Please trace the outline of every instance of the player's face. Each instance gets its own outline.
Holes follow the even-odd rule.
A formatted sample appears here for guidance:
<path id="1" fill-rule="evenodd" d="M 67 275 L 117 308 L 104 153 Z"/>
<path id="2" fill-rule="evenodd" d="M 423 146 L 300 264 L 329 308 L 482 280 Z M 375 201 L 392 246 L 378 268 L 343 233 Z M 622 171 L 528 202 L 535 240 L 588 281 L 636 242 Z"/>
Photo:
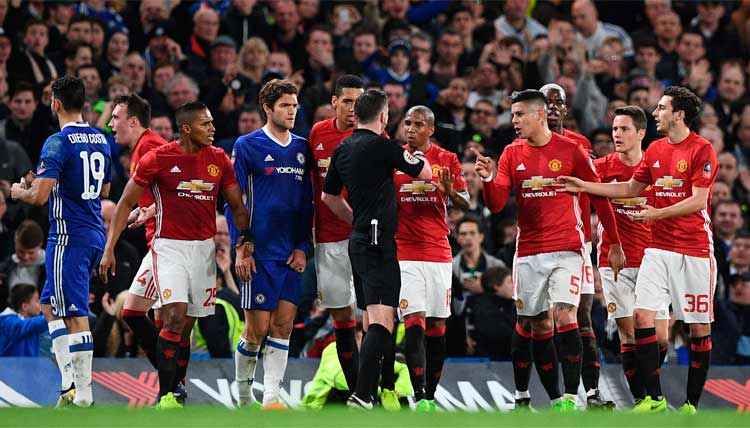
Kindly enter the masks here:
<path id="1" fill-rule="evenodd" d="M 298 107 L 297 96 L 293 94 L 283 94 L 276 102 L 268 115 L 269 119 L 278 127 L 287 130 L 291 130 L 294 126 Z"/>
<path id="2" fill-rule="evenodd" d="M 549 126 L 553 128 L 558 127 L 560 123 L 564 121 L 564 119 L 567 114 L 567 108 L 563 99 L 559 91 L 555 89 L 551 89 L 548 93 L 547 100 L 548 115 L 547 116 Z"/>
<path id="3" fill-rule="evenodd" d="M 428 143 L 429 140 L 434 131 L 434 126 L 430 123 L 428 121 L 424 114 L 417 112 L 410 112 L 404 120 L 406 135 L 406 140 L 410 147 L 415 148 L 421 147 Z"/>
<path id="4" fill-rule="evenodd" d="M 512 123 L 516 134 L 521 138 L 528 138 L 536 133 L 541 128 L 543 109 L 539 107 L 537 103 L 522 102 L 512 103 L 511 109 Z"/>
<path id="5" fill-rule="evenodd" d="M 213 124 L 213 118 L 209 110 L 207 108 L 202 112 L 198 113 L 190 124 L 190 129 L 189 138 L 196 144 L 203 146 L 209 146 L 213 144 L 214 138 L 215 128 Z"/>
<path id="6" fill-rule="evenodd" d="M 132 129 L 130 125 L 130 122 L 127 116 L 127 106 L 123 104 L 117 104 L 113 110 L 111 119 L 108 125 L 112 130 L 117 143 L 123 145 L 128 145 L 132 143 Z"/>
<path id="7" fill-rule="evenodd" d="M 672 96 L 662 96 L 659 101 L 653 113 L 653 117 L 655 118 L 657 131 L 662 134 L 667 134 L 674 124 L 675 118 L 675 113 L 672 106 Z"/>
<path id="8" fill-rule="evenodd" d="M 354 112 L 354 106 L 356 99 L 365 91 L 361 88 L 343 88 L 340 96 L 333 96 L 332 100 L 332 104 L 336 112 L 336 120 L 339 125 L 340 126 L 344 125 L 347 129 L 355 127 L 357 122 Z"/>
<path id="9" fill-rule="evenodd" d="M 612 136 L 614 143 L 616 152 L 621 153 L 627 152 L 640 145 L 645 133 L 645 130 L 637 130 L 631 117 L 626 115 L 617 115 L 614 119 L 612 127 Z"/>

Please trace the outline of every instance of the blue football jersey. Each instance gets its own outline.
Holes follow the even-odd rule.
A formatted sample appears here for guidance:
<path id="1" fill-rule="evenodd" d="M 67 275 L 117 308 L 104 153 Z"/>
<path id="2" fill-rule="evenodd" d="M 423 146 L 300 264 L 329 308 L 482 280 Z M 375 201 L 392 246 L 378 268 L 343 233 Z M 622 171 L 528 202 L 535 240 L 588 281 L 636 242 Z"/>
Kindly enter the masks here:
<path id="1" fill-rule="evenodd" d="M 48 137 L 43 146 L 36 174 L 39 178 L 53 178 L 57 180 L 48 200 L 50 228 L 48 242 L 64 245 L 83 246 L 91 246 L 102 249 L 105 243 L 105 231 L 101 213 L 100 194 L 104 185 L 110 182 L 111 166 L 110 150 L 106 138 L 101 132 L 85 123 L 67 123 L 59 132 Z"/>
<path id="2" fill-rule="evenodd" d="M 309 250 L 311 236 L 313 208 L 311 174 L 312 159 L 307 142 L 304 138 L 291 133 L 291 141 L 286 144 L 276 141 L 264 127 L 237 139 L 233 151 L 234 168 L 250 217 L 250 227 L 255 239 L 255 250 L 254 257 L 258 260 L 286 260 L 294 249 Z M 227 217 L 233 242 L 237 241 L 238 232 L 231 220 L 231 213 L 227 208 Z"/>

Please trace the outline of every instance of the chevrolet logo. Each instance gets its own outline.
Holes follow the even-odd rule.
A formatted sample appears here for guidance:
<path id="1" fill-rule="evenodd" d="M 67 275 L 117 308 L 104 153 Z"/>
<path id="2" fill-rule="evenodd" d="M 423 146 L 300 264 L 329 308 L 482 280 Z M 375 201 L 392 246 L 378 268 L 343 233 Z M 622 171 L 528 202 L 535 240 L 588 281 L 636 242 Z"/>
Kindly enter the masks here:
<path id="1" fill-rule="evenodd" d="M 429 192 L 433 192 L 438 188 L 430 182 L 418 181 L 412 181 L 414 182 L 402 184 L 400 188 L 399 192 L 405 192 L 415 194 L 425 194 Z"/>
<path id="2" fill-rule="evenodd" d="M 320 168 L 328 168 L 330 164 L 331 161 L 330 158 L 326 158 L 324 159 L 319 159 L 317 163 L 317 166 Z"/>
<path id="3" fill-rule="evenodd" d="M 646 205 L 647 201 L 647 197 L 635 197 L 633 198 L 615 198 L 611 200 L 611 203 L 621 205 L 626 208 L 633 208 L 642 206 Z"/>
<path id="4" fill-rule="evenodd" d="M 656 180 L 655 185 L 661 187 L 666 190 L 670 190 L 674 188 L 679 188 L 684 184 L 682 179 L 673 178 L 672 176 L 665 176 Z"/>
<path id="5" fill-rule="evenodd" d="M 181 181 L 177 187 L 177 190 L 189 191 L 192 193 L 199 193 L 208 192 L 212 191 L 214 187 L 214 183 L 209 182 L 205 182 L 202 180 L 192 180 L 188 181 Z"/>
<path id="6" fill-rule="evenodd" d="M 550 186 L 555 184 L 555 178 L 545 178 L 541 176 L 533 176 L 529 179 L 522 181 L 522 188 L 526 189 L 537 190 L 542 190 L 546 186 Z"/>

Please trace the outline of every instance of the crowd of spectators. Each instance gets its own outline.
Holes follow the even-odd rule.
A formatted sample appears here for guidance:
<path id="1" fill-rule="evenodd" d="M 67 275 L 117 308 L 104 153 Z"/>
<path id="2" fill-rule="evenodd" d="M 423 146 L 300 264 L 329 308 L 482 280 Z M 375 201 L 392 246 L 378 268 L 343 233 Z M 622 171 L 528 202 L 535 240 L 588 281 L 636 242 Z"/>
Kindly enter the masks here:
<path id="1" fill-rule="evenodd" d="M 589 136 L 596 157 L 613 152 L 610 127 L 614 109 L 632 103 L 651 112 L 666 85 L 687 85 L 705 101 L 694 129 L 712 142 L 721 167 L 711 197 L 717 271 L 715 363 L 750 363 L 750 114 L 747 80 L 750 69 L 750 1 L 616 1 L 472 0 L 442 1 L 376 0 L 323 2 L 316 0 L 143 0 L 30 1 L 0 0 L 0 312 L 8 308 L 21 319 L 35 317 L 31 287 L 44 283 L 44 240 L 48 226 L 46 210 L 8 200 L 9 185 L 20 180 L 37 163 L 44 140 L 59 127 L 49 108 L 51 80 L 69 73 L 84 80 L 88 94 L 83 117 L 110 137 L 114 160 L 112 201 L 116 202 L 128 178 L 130 157 L 127 148 L 115 145 L 108 127 L 114 96 L 136 92 L 152 104 L 151 128 L 169 140 L 174 138 L 174 109 L 187 101 L 201 100 L 209 106 L 215 119 L 217 145 L 230 153 L 236 137 L 263 126 L 255 99 L 262 84 L 273 78 L 288 78 L 300 87 L 300 106 L 294 132 L 306 136 L 313 123 L 335 114 L 330 104 L 332 82 L 345 72 L 363 76 L 370 86 L 382 87 L 389 96 L 389 136 L 403 138 L 403 115 L 410 106 L 424 103 L 436 113 L 435 141 L 461 157 L 471 199 L 468 212 L 450 208 L 448 218 L 455 257 L 452 311 L 448 329 L 449 355 L 508 359 L 510 333 L 515 315 L 510 281 L 515 235 L 515 210 L 512 204 L 493 216 L 482 201 L 481 179 L 474 173 L 470 147 L 495 156 L 515 138 L 509 116 L 509 93 L 555 81 L 567 91 L 568 113 L 564 126 Z M 111 285 L 92 284 L 91 311 L 96 321 L 97 355 L 138 355 L 137 343 L 117 316 L 123 295 L 146 249 L 142 230 L 127 231 L 118 247 L 118 279 Z M 194 342 L 213 356 L 231 356 L 229 345 L 240 319 L 225 220 L 219 219 L 217 238 L 220 294 L 216 317 L 200 324 L 205 334 Z M 331 330 L 326 314 L 316 307 L 314 268 L 306 271 L 305 294 L 293 340 L 293 355 L 315 356 Z M 607 321 L 600 292 L 596 297 L 594 317 L 598 339 L 609 359 L 617 354 L 615 327 Z M 649 120 L 646 145 L 657 137 L 653 120 Z M 674 328 L 673 347 L 682 346 L 679 324 Z M 112 218 L 113 202 L 103 203 L 104 219 Z"/>

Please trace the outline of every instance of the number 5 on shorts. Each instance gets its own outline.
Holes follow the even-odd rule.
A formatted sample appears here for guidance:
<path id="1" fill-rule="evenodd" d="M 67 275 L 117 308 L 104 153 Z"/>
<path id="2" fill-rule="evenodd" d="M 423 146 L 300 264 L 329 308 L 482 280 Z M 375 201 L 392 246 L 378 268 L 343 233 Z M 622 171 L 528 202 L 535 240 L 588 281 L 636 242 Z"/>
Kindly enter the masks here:
<path id="1" fill-rule="evenodd" d="M 571 287 L 570 286 L 569 292 L 574 295 L 578 295 L 580 291 L 580 278 L 576 276 L 572 275 L 571 275 L 570 279 L 570 283 Z"/>

